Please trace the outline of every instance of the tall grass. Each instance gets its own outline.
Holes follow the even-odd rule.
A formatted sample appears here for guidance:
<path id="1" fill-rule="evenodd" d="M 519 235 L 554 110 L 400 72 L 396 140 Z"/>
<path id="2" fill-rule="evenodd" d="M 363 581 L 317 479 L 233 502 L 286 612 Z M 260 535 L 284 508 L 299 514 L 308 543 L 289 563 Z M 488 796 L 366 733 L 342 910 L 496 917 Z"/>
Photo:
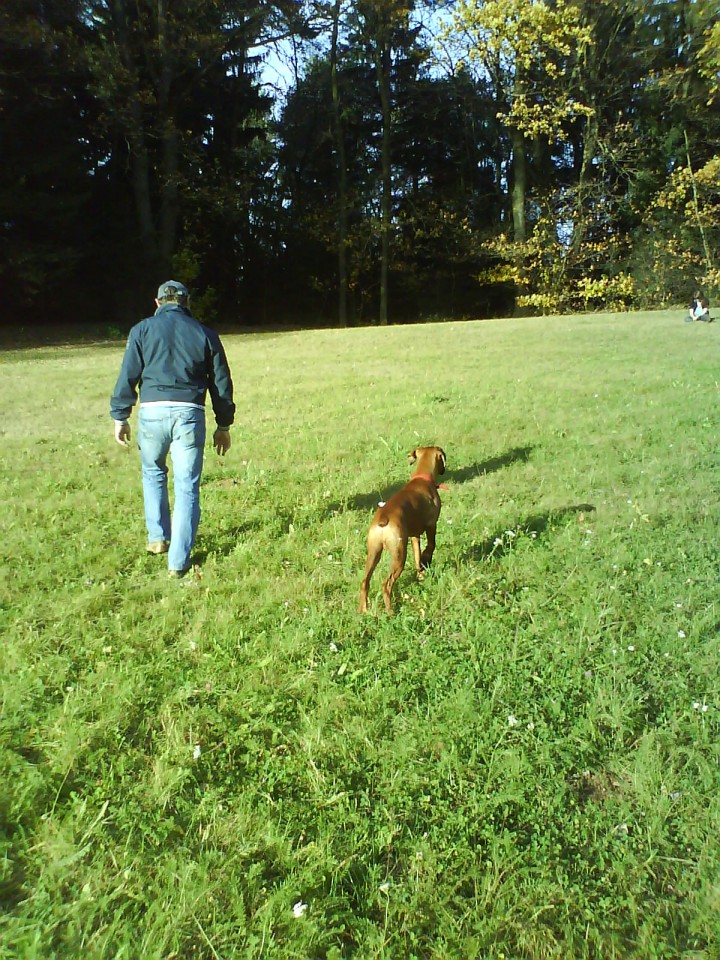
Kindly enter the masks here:
<path id="1" fill-rule="evenodd" d="M 181 584 L 167 579 L 163 558 L 145 555 L 138 456 L 114 445 L 106 409 L 123 350 L 118 342 L 0 353 L 4 508 L 1 567 L 0 814 L 5 848 L 0 865 L 0 955 L 4 958 L 328 958 L 715 958 L 720 956 L 718 495 L 718 336 L 715 326 L 683 324 L 681 314 L 653 313 L 225 337 L 239 405 L 232 450 L 223 463 L 208 452 L 195 573 Z M 373 581 L 371 617 L 356 614 L 367 527 L 377 501 L 407 480 L 406 451 L 426 442 L 444 446 L 449 468 L 433 568 L 421 583 L 408 566 L 396 589 L 397 614 L 385 617 L 379 592 L 385 561 Z"/>

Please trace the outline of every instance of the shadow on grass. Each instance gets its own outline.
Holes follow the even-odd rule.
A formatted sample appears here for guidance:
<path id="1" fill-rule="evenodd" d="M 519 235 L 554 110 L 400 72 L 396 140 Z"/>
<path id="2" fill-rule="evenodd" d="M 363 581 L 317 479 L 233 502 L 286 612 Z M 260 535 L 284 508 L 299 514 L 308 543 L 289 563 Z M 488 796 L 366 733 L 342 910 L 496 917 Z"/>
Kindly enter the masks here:
<path id="1" fill-rule="evenodd" d="M 468 465 L 457 470 L 450 470 L 448 475 L 452 484 L 463 483 L 499 471 L 516 463 L 527 463 L 534 448 L 530 446 L 514 447 L 503 454 L 478 463 Z"/>
<path id="2" fill-rule="evenodd" d="M 219 555 L 226 557 L 232 554 L 241 540 L 250 532 L 259 528 L 259 524 L 252 522 L 238 524 L 220 531 L 209 531 L 205 534 L 201 533 L 192 554 L 192 563 L 202 563 L 210 557 Z"/>
<path id="3" fill-rule="evenodd" d="M 287 529 L 291 523 L 299 528 L 310 526 L 329 517 L 349 511 L 368 513 L 376 509 L 380 500 L 388 497 L 401 487 L 395 486 L 389 490 L 352 494 L 342 500 L 323 503 L 319 510 L 311 516 L 302 514 L 297 510 L 268 509 L 266 524 L 258 519 L 236 525 L 226 530 L 202 534 L 193 555 L 194 562 L 201 563 L 213 554 L 227 556 L 233 552 L 239 539 L 251 532 L 263 528 L 274 528 L 279 534 Z M 448 469 L 447 479 L 450 486 L 467 482 L 501 470 L 515 463 L 524 463 L 528 461 L 533 449 L 530 445 L 513 448 L 498 456 L 461 467 L 456 470 Z M 214 484 L 224 488 L 234 488 L 239 482 L 237 478 L 213 478 L 204 481 L 206 485 Z M 528 523 L 537 522 L 537 518 L 532 518 Z M 485 549 L 480 544 L 477 549 Z M 494 551 L 488 550 L 486 556 Z"/>
<path id="4" fill-rule="evenodd" d="M 503 454 L 484 461 L 467 465 L 456 470 L 450 467 L 445 477 L 449 486 L 464 483 L 501 470 L 515 463 L 524 463 L 528 461 L 533 449 L 530 445 L 511 449 Z M 379 500 L 389 497 L 401 487 L 395 487 L 384 492 L 362 493 L 353 495 L 341 503 L 337 502 L 328 504 L 326 510 L 327 514 L 337 513 L 347 510 L 366 511 L 377 508 Z"/>
<path id="5" fill-rule="evenodd" d="M 514 533 L 540 536 L 549 530 L 583 514 L 595 512 L 595 507 L 587 502 L 538 514 L 532 515 L 515 527 Z M 479 543 L 475 543 L 468 549 L 461 554 L 460 559 L 464 562 L 476 562 L 488 559 L 501 559 L 512 547 L 515 538 L 508 536 L 507 530 L 503 529 Z"/>

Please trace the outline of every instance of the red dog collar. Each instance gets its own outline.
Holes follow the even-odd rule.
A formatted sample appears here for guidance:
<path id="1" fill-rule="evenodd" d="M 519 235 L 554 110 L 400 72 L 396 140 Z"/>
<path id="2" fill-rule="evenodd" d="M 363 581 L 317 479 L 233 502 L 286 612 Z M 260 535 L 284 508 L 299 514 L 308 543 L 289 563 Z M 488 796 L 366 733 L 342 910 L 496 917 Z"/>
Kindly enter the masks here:
<path id="1" fill-rule="evenodd" d="M 422 479 L 427 481 L 431 483 L 437 489 L 441 489 L 445 490 L 449 489 L 448 484 L 440 484 L 436 483 L 432 475 L 423 473 L 415 473 L 411 479 Z"/>

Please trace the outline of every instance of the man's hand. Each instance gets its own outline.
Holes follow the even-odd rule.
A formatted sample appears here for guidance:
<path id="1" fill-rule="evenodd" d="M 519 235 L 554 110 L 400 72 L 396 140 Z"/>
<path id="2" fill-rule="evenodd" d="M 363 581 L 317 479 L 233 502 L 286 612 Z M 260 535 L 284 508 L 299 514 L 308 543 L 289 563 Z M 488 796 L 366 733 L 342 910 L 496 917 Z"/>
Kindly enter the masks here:
<path id="1" fill-rule="evenodd" d="M 116 421 L 114 422 L 115 430 L 115 439 L 117 443 L 128 448 L 131 434 L 129 423 L 126 422 Z"/>
<path id="2" fill-rule="evenodd" d="M 231 444 L 231 440 L 230 431 L 222 429 L 218 427 L 215 431 L 213 437 L 213 444 L 216 452 L 220 457 L 226 454 L 230 448 Z"/>

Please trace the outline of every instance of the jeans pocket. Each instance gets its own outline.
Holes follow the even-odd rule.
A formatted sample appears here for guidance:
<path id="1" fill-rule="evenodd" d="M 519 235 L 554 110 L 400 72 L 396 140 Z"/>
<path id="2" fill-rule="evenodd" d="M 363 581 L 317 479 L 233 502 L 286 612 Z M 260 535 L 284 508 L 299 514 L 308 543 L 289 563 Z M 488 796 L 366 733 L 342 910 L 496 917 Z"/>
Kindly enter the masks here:
<path id="1" fill-rule="evenodd" d="M 141 413 L 138 420 L 138 434 L 147 441 L 161 443 L 167 432 L 167 424 L 159 417 L 149 417 Z"/>
<path id="2" fill-rule="evenodd" d="M 173 433 L 173 440 L 181 446 L 188 449 L 203 446 L 205 439 L 205 420 L 204 411 L 190 410 L 178 415 L 175 419 Z"/>

